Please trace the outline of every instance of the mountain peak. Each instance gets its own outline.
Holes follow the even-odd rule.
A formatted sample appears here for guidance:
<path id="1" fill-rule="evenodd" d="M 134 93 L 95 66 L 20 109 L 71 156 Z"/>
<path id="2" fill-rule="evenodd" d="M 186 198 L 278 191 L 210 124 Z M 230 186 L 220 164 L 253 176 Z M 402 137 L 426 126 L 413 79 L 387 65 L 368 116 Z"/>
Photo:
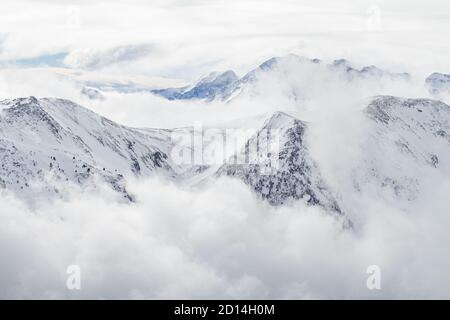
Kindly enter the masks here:
<path id="1" fill-rule="evenodd" d="M 28 96 L 30 97 L 18 98 L 2 102 L 7 109 L 9 115 L 13 115 L 18 117 L 22 117 L 26 115 L 34 117 L 41 119 L 48 119 L 49 115 L 46 112 L 42 107 L 40 100 L 33 96 Z"/>
<path id="2" fill-rule="evenodd" d="M 218 85 L 230 83 L 234 81 L 238 80 L 238 77 L 233 70 L 229 70 L 222 73 L 218 72 L 212 72 L 207 76 L 199 80 L 195 86 L 196 87 L 200 85 L 204 85 L 208 84 L 213 85 Z"/>
<path id="3" fill-rule="evenodd" d="M 269 59 L 263 62 L 263 63 L 259 65 L 259 69 L 266 71 L 271 69 L 279 62 L 280 58 L 278 57 L 273 57 Z"/>
<path id="4" fill-rule="evenodd" d="M 450 93 L 450 74 L 447 74 L 435 72 L 426 78 L 425 82 L 429 89 L 429 90 L 432 94 L 449 93 Z"/>
<path id="5" fill-rule="evenodd" d="M 277 112 L 273 113 L 271 117 L 267 119 L 264 125 L 264 128 L 270 128 L 274 129 L 281 128 L 288 126 L 291 126 L 294 122 L 298 121 L 301 122 L 298 119 L 284 112 L 280 111 L 275 111 Z"/>
<path id="6" fill-rule="evenodd" d="M 296 83 L 297 79 L 303 82 L 302 77 L 310 77 L 312 73 L 316 72 L 321 73 L 325 72 L 341 74 L 350 81 L 361 81 L 387 79 L 396 80 L 409 80 L 410 76 L 406 73 L 393 73 L 372 65 L 358 69 L 353 67 L 347 59 L 338 59 L 329 64 L 322 63 L 320 59 L 312 59 L 294 54 L 290 54 L 280 57 L 273 57 L 265 61 L 256 68 L 245 74 L 242 78 L 238 78 L 235 73 L 231 71 L 227 71 L 223 73 L 212 73 L 200 80 L 192 86 L 180 88 L 172 88 L 153 90 L 152 92 L 162 96 L 170 100 L 181 99 L 205 99 L 209 101 L 216 99 L 220 99 L 224 101 L 229 101 L 235 98 L 242 93 L 251 93 L 259 90 L 257 83 L 273 76 L 275 78 L 285 78 L 288 86 L 292 87 L 294 100 L 298 98 L 302 91 Z"/>
<path id="7" fill-rule="evenodd" d="M 38 99 L 34 96 L 30 96 L 26 97 L 23 97 L 11 99 L 6 99 L 0 102 L 0 103 L 6 107 L 11 107 L 24 105 L 28 105 L 37 106 L 40 104 Z"/>
<path id="8" fill-rule="evenodd" d="M 246 159 L 259 159 L 259 162 L 229 163 L 225 164 L 217 171 L 218 175 L 226 175 L 239 178 L 256 191 L 258 195 L 273 205 L 279 205 L 301 199 L 311 205 L 319 205 L 337 213 L 341 213 L 339 206 L 334 195 L 323 180 L 318 166 L 311 156 L 305 142 L 304 134 L 307 128 L 306 124 L 284 112 L 278 111 L 269 118 L 258 133 L 246 142 L 246 149 L 242 151 Z M 266 130 L 277 129 L 277 134 L 273 135 Z M 250 147 L 255 145 L 259 147 L 255 149 Z M 277 149 L 269 149 L 275 145 Z M 240 159 L 237 155 L 233 159 Z"/>
<path id="9" fill-rule="evenodd" d="M 32 194 L 59 195 L 59 187 L 65 187 L 59 182 L 68 181 L 80 185 L 87 183 L 95 176 L 103 180 L 127 199 L 132 199 L 123 186 L 123 177 L 148 175 L 157 170 L 170 175 L 174 175 L 175 165 L 168 160 L 168 154 L 171 146 L 170 141 L 165 132 L 145 132 L 119 125 L 77 104 L 65 99 L 28 97 L 0 102 L 6 107 L 0 114 L 0 130 L 2 134 L 0 141 L 0 159 L 2 163 L 0 170 L 0 184 L 12 190 L 18 191 L 19 196 L 27 198 Z M 34 186 L 34 181 L 39 182 Z"/>
<path id="10" fill-rule="evenodd" d="M 22 98 L 14 99 L 19 102 L 17 103 L 24 104 L 39 104 L 39 103 L 38 99 L 34 96 L 28 96 L 30 97 Z"/>
<path id="11" fill-rule="evenodd" d="M 291 63 L 307 62 L 316 64 L 321 63 L 321 60 L 316 58 L 311 59 L 303 56 L 301 56 L 294 54 L 289 54 L 284 56 L 278 57 L 273 57 L 260 64 L 259 69 L 263 70 L 264 71 L 268 71 L 274 68 L 276 65 L 284 63 L 288 63 L 293 62 Z"/>
<path id="12" fill-rule="evenodd" d="M 342 66 L 351 68 L 352 67 L 351 63 L 347 60 L 343 58 L 339 58 L 341 59 L 335 59 L 332 63 L 333 66 Z"/>

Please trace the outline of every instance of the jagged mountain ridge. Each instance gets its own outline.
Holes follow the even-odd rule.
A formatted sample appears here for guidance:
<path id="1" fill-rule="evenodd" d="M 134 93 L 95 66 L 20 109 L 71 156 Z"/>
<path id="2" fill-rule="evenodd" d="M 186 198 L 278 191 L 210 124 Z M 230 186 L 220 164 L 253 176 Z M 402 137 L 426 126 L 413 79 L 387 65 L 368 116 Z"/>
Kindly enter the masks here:
<path id="1" fill-rule="evenodd" d="M 122 126 L 70 101 L 62 99 L 29 97 L 3 101 L 0 117 L 0 156 L 2 163 L 0 174 L 0 183 L 2 187 L 12 190 L 24 198 L 50 198 L 63 195 L 66 184 L 84 185 L 93 182 L 94 177 L 101 179 L 130 201 L 133 197 L 126 190 L 126 178 L 159 174 L 179 182 L 206 173 L 206 178 L 217 176 L 213 171 L 207 173 L 211 166 L 195 164 L 189 166 L 177 165 L 171 158 L 172 145 L 171 134 L 174 130 L 192 134 L 192 129 L 186 128 L 169 130 L 159 129 L 138 129 Z M 255 186 L 254 191 L 275 206 L 281 204 L 288 198 L 298 199 L 308 197 L 307 202 L 312 205 L 321 205 L 334 210 L 338 210 L 338 206 L 321 180 L 319 170 L 307 153 L 302 144 L 304 125 L 301 121 L 278 111 L 269 119 L 259 132 L 269 129 L 281 129 L 283 136 L 282 150 L 280 154 L 280 170 L 272 173 L 279 181 L 276 192 Z M 258 179 L 259 168 L 255 168 L 254 175 Z M 243 181 L 252 185 L 251 178 Z"/>
<path id="2" fill-rule="evenodd" d="M 56 182 L 63 181 L 81 184 L 87 181 L 93 176 L 99 177 L 111 185 L 113 189 L 122 192 L 125 197 L 130 197 L 124 188 L 124 177 L 144 175 L 148 175 L 156 170 L 168 175 L 174 175 L 175 167 L 170 161 L 168 154 L 170 141 L 165 131 L 142 131 L 119 125 L 84 108 L 68 100 L 48 98 L 38 99 L 31 97 L 3 101 L 0 119 L 0 156 L 2 163 L 0 174 L 1 184 L 22 194 L 35 191 L 30 184 L 33 181 L 41 181 L 45 185 L 36 189 L 50 193 L 59 193 Z"/>
<path id="3" fill-rule="evenodd" d="M 95 177 L 102 179 L 127 199 L 132 199 L 126 188 L 126 180 L 130 177 L 149 176 L 157 174 L 178 181 L 199 177 L 211 180 L 224 175 L 239 178 L 264 199 L 275 206 L 302 199 L 311 205 L 319 205 L 335 212 L 340 212 L 342 208 L 340 204 L 347 196 L 340 193 L 339 187 L 329 185 L 321 167 L 309 150 L 310 143 L 305 134 L 313 124 L 307 123 L 285 113 L 277 112 L 247 141 L 241 153 L 248 153 L 256 137 L 266 134 L 267 130 L 278 130 L 280 139 L 276 170 L 262 174 L 265 162 L 254 164 L 227 163 L 216 169 L 208 165 L 192 165 L 186 168 L 175 163 L 171 157 L 172 148 L 171 133 L 175 130 L 191 132 L 189 129 L 138 129 L 122 126 L 68 100 L 49 98 L 38 99 L 31 97 L 2 101 L 0 112 L 0 157 L 2 161 L 0 172 L 0 185 L 24 197 L 39 198 L 39 194 L 49 197 L 63 194 L 65 186 L 70 183 L 81 185 L 88 183 Z M 363 143 L 363 157 L 357 160 L 349 178 L 357 192 L 369 185 L 381 189 L 391 189 L 399 199 L 413 200 L 420 190 L 423 177 L 430 172 L 439 172 L 445 175 L 450 175 L 450 107 L 440 101 L 425 99 L 410 99 L 387 96 L 377 96 L 370 100 L 363 112 L 369 121 L 368 134 Z"/>
<path id="4" fill-rule="evenodd" d="M 381 193 L 387 190 L 399 200 L 413 201 L 421 191 L 428 175 L 438 172 L 446 176 L 450 176 L 450 107 L 441 101 L 426 99 L 411 99 L 388 96 L 376 96 L 370 100 L 363 113 L 367 120 L 367 134 L 363 136 L 361 145 L 352 146 L 352 148 L 361 148 L 361 158 L 357 158 L 351 163 L 345 163 L 341 166 L 349 166 L 350 175 L 345 178 L 356 194 L 362 191 L 374 191 Z M 306 123 L 284 113 L 277 113 L 265 123 L 264 128 L 277 128 L 281 130 L 280 151 L 279 157 L 280 163 L 277 172 L 271 175 L 261 174 L 262 166 L 249 164 L 225 164 L 218 170 L 217 175 L 227 175 L 241 179 L 263 198 L 276 205 L 303 199 L 310 204 L 318 204 L 338 213 L 342 209 L 339 204 L 348 196 L 340 192 L 346 188 L 328 185 L 320 167 L 308 149 L 308 142 L 305 138 L 305 133 L 311 124 Z M 249 151 L 247 147 L 241 152 L 248 155 Z"/>
<path id="5" fill-rule="evenodd" d="M 253 86 L 265 76 L 272 73 L 276 76 L 283 75 L 290 72 L 293 66 L 296 67 L 303 65 L 322 68 L 329 72 L 340 74 L 344 78 L 349 81 L 357 79 L 362 80 L 378 80 L 385 78 L 408 81 L 411 76 L 407 73 L 393 73 L 381 69 L 375 66 L 367 66 L 360 69 L 353 67 L 351 63 L 344 59 L 334 60 L 331 64 L 327 64 L 318 59 L 310 59 L 292 54 L 281 57 L 274 57 L 264 62 L 239 79 L 233 71 L 227 71 L 221 74 L 217 73 L 213 73 L 206 77 L 201 79 L 196 83 L 191 86 L 186 87 L 151 90 L 151 92 L 170 100 L 203 99 L 210 101 L 215 99 L 219 100 L 228 101 L 246 91 L 251 91 Z"/>
<path id="6" fill-rule="evenodd" d="M 227 92 L 227 88 L 239 79 L 237 75 L 232 71 L 227 71 L 221 74 L 214 72 L 199 81 L 195 85 L 178 88 L 158 89 L 150 91 L 153 93 L 164 97 L 170 100 L 178 100 L 198 98 L 205 99 L 210 101 L 219 96 L 226 96 Z"/>
<path id="7" fill-rule="evenodd" d="M 290 200 L 304 199 L 309 205 L 320 205 L 334 211 L 340 212 L 336 199 L 323 180 L 319 168 L 310 155 L 303 137 L 307 128 L 306 123 L 282 112 L 277 112 L 265 123 L 262 129 L 247 142 L 246 147 L 241 151 L 244 158 L 257 157 L 256 153 L 261 149 L 265 151 L 271 149 L 266 146 L 278 137 L 279 150 L 277 159 L 273 163 L 267 156 L 268 163 L 263 162 L 252 164 L 248 160 L 243 164 L 225 164 L 218 170 L 217 175 L 225 175 L 239 178 L 247 184 L 259 195 L 274 205 L 281 205 Z M 265 134 L 270 130 L 278 130 L 277 135 L 261 139 L 261 135 Z M 249 145 L 258 145 L 259 150 L 253 149 Z"/>

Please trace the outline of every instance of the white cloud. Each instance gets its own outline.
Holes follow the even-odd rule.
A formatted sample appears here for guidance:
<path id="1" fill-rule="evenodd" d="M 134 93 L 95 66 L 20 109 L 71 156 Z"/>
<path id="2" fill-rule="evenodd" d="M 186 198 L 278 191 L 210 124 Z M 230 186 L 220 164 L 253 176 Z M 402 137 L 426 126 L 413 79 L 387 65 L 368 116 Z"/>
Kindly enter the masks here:
<path id="1" fill-rule="evenodd" d="M 69 200 L 43 204 L 34 211 L 25 208 L 11 196 L 2 194 L 0 249 L 2 298 L 271 298 L 449 298 L 450 260 L 443 245 L 450 240 L 445 226 L 450 222 L 445 205 L 446 195 L 444 191 L 436 193 L 430 200 L 407 214 L 380 203 L 366 201 L 364 220 L 353 230 L 342 230 L 339 222 L 316 207 L 305 207 L 301 202 L 291 207 L 274 208 L 258 201 L 244 184 L 223 178 L 209 188 L 197 191 L 186 190 L 155 179 L 131 183 L 130 188 L 139 201 L 132 205 L 118 204 L 106 189 L 99 192 L 74 192 Z M 371 291 L 366 288 L 366 267 L 373 264 L 379 265 L 382 271 L 382 291 Z M 66 267 L 73 264 L 81 267 L 81 291 L 66 290 Z M 448 193 L 449 184 L 443 186 Z"/>
<path id="2" fill-rule="evenodd" d="M 110 65 L 123 63 L 141 59 L 147 56 L 151 51 L 151 45 L 130 45 L 128 46 L 120 46 L 104 51 L 96 51 L 88 48 L 86 49 L 81 49 L 72 51 L 65 57 L 64 62 L 67 66 L 74 68 L 78 68 L 93 69 L 105 67 Z"/>

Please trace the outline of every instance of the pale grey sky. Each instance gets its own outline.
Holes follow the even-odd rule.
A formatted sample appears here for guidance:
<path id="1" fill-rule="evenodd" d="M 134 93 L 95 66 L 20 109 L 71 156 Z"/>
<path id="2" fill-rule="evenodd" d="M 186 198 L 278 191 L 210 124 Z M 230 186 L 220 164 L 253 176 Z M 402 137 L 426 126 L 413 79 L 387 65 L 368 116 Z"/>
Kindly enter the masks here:
<path id="1" fill-rule="evenodd" d="M 329 0 L 309 1 L 250 0 L 168 1 L 117 1 L 113 3 L 82 1 L 71 1 L 66 4 L 56 1 L 3 0 L 0 4 L 0 60 L 4 63 L 19 60 L 21 67 L 37 63 L 46 64 L 58 64 L 68 67 L 86 69 L 94 69 L 123 74 L 140 74 L 172 77 L 191 80 L 213 70 L 233 69 L 241 74 L 269 57 L 293 53 L 327 60 L 344 57 L 360 64 L 377 64 L 389 68 L 412 71 L 425 74 L 437 70 L 450 73 L 450 44 L 447 39 L 450 28 L 450 4 L 444 0 L 417 1 L 347 0 L 338 2 Z"/>

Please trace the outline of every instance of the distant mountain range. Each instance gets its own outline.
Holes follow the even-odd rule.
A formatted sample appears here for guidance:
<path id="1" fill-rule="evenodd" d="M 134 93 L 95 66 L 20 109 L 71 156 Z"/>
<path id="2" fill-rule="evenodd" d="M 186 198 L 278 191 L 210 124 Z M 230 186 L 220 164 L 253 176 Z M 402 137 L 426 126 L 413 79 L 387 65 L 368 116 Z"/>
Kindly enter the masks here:
<path id="1" fill-rule="evenodd" d="M 293 69 L 300 67 L 304 67 L 308 72 L 318 72 L 322 70 L 340 75 L 346 80 L 350 81 L 358 79 L 361 80 L 379 80 L 383 78 L 387 79 L 408 81 L 411 76 L 407 73 L 392 73 L 381 69 L 375 66 L 368 66 L 358 69 L 352 66 L 350 62 L 344 59 L 335 60 L 331 64 L 327 64 L 318 59 L 310 59 L 291 54 L 283 57 L 275 57 L 266 61 L 240 78 L 232 71 L 227 71 L 223 73 L 219 73 L 215 72 L 201 79 L 193 85 L 177 88 L 172 88 L 151 90 L 152 93 L 159 95 L 170 100 L 203 99 L 210 101 L 215 99 L 227 101 L 237 96 L 246 91 L 251 91 L 253 86 L 264 77 L 271 77 L 282 78 L 286 75 Z M 286 76 L 284 81 L 287 81 Z"/>
<path id="2" fill-rule="evenodd" d="M 395 81 L 409 82 L 412 78 L 410 74 L 406 72 L 395 73 L 385 70 L 373 65 L 357 68 L 349 61 L 345 59 L 336 59 L 330 63 L 326 63 L 319 59 L 311 59 L 297 55 L 291 54 L 286 56 L 270 58 L 240 78 L 232 69 L 224 72 L 213 72 L 192 84 L 180 87 L 158 88 L 151 87 L 129 81 L 125 82 L 115 82 L 111 80 L 106 82 L 98 81 L 77 81 L 81 94 L 91 99 L 104 100 L 106 92 L 134 93 L 139 92 L 149 92 L 169 100 L 198 100 L 211 101 L 215 100 L 228 102 L 239 96 L 247 94 L 259 95 L 258 85 L 267 79 L 275 80 L 279 83 L 288 82 L 293 72 L 305 72 L 309 75 L 324 72 L 332 76 L 337 76 L 346 81 L 364 81 L 368 82 Z M 432 95 L 438 97 L 443 94 L 450 94 L 450 74 L 434 72 L 424 80 L 424 84 Z M 302 95 L 302 88 L 290 87 L 292 97 L 296 99 Z"/>

